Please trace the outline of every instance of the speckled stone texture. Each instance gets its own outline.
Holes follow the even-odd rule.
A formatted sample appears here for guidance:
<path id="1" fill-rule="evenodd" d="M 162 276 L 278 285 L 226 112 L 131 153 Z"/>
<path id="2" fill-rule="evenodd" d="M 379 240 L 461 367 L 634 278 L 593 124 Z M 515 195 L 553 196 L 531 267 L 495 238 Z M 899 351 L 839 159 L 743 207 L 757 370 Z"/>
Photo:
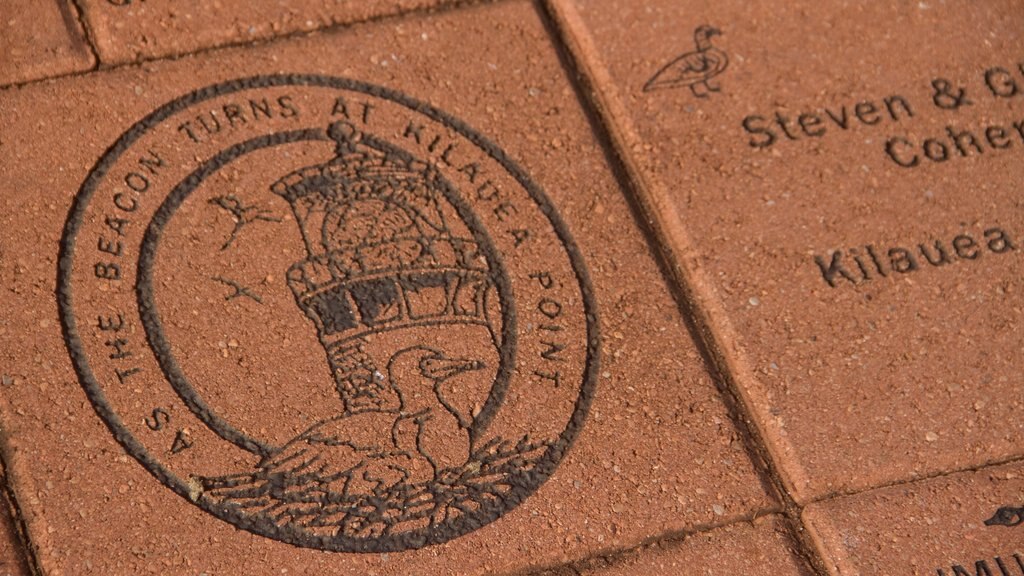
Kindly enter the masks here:
<path id="1" fill-rule="evenodd" d="M 350 23 L 439 5 L 452 0 L 305 0 L 284 2 L 279 0 L 231 1 L 183 0 L 83 0 L 82 4 L 87 22 L 93 32 L 101 61 L 107 64 L 184 54 L 227 44 L 244 44 L 277 36 L 311 31 L 333 25 Z"/>
<path id="2" fill-rule="evenodd" d="M 805 510 L 804 517 L 816 541 L 824 552 L 830 573 L 838 575 L 895 574 L 942 576 L 985 574 L 1008 576 L 1024 575 L 1024 552 L 1021 523 L 1024 517 L 1024 469 L 1019 463 L 962 473 L 874 491 L 809 506 Z"/>
<path id="3" fill-rule="evenodd" d="M 64 0 L 5 0 L 0 6 L 0 86 L 54 76 L 88 69 L 94 65 L 94 58 L 84 36 L 76 11 L 71 2 Z"/>
<path id="4" fill-rule="evenodd" d="M 29 572 L 26 563 L 26 559 L 17 534 L 13 516 L 13 510 L 5 492 L 0 492 L 0 576 L 28 576 Z M 2 464 L 0 464 L 0 485 L 6 485 L 7 481 Z"/>
<path id="5" fill-rule="evenodd" d="M 681 574 L 698 574 L 706 576 L 728 576 L 739 574 L 754 576 L 807 576 L 812 573 L 804 560 L 794 553 L 794 548 L 781 517 L 770 516 L 757 519 L 749 524 L 743 523 L 687 537 L 683 541 L 667 542 L 645 547 L 621 556 L 579 567 L 579 572 L 585 576 L 624 576 L 638 574 L 657 576 L 669 576 Z"/>

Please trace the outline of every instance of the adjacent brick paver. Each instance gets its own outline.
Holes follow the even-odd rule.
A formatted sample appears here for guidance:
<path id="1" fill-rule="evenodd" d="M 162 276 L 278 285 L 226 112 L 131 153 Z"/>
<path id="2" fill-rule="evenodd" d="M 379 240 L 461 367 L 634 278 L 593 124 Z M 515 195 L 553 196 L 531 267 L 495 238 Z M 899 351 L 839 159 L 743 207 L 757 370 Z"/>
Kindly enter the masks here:
<path id="1" fill-rule="evenodd" d="M 25 511 L 30 537 L 42 541 L 39 562 L 45 570 L 72 573 L 206 572 L 221 575 L 258 561 L 260 570 L 342 574 L 489 573 L 545 567 L 638 545 L 655 535 L 715 526 L 774 508 L 693 342 L 611 172 L 539 14 L 529 2 L 505 3 L 364 26 L 336 33 L 94 74 L 58 85 L 41 84 L 4 95 L 2 152 L 13 194 L 3 197 L 1 241 L 9 271 L 3 308 L 0 365 L 21 376 L 5 393 L 10 463 L 24 480 L 13 487 Z M 53 298 L 58 248 L 70 201 L 96 161 L 131 124 L 163 104 L 194 89 L 235 78 L 283 71 L 343 76 L 394 88 L 456 116 L 495 142 L 545 191 L 578 244 L 593 284 L 601 341 L 596 393 L 578 439 L 550 480 L 506 516 L 467 535 L 417 552 L 377 554 L 327 554 L 259 537 L 212 517 L 167 488 L 124 452 L 94 412 L 69 363 Z M 210 199 L 185 203 L 165 233 L 156 271 L 157 302 L 184 372 L 207 375 L 201 386 L 213 386 L 229 372 L 244 371 L 229 387 L 206 391 L 207 401 L 247 433 L 282 440 L 302 429 L 296 418 L 331 410 L 337 393 L 309 397 L 324 366 L 323 351 L 283 278 L 288 264 L 300 257 L 298 236 L 284 200 L 270 195 L 270 186 L 289 171 L 329 159 L 331 147 L 322 145 L 320 156 L 261 156 L 200 191 Z M 129 433 L 145 442 L 171 434 L 148 453 L 187 479 L 187 465 L 233 468 L 255 461 L 213 450 L 218 439 L 184 408 L 153 410 L 179 401 L 146 350 L 129 281 L 145 224 L 172 186 L 225 147 L 271 130 L 327 128 L 337 92 L 324 88 L 280 88 L 239 92 L 205 101 L 153 126 L 123 157 L 104 169 L 124 176 L 97 187 L 75 247 L 73 310 L 80 310 L 77 332 L 99 385 Z M 532 334 L 549 329 L 558 302 L 517 301 L 523 371 L 543 353 L 576 358 L 586 344 L 578 296 L 563 299 L 567 319 L 566 352 L 526 348 Z M 581 366 L 574 360 L 560 385 L 529 372 L 513 375 L 531 386 L 528 394 L 513 386 L 505 403 L 523 410 L 524 422 L 545 420 L 568 400 Z M 539 238 L 513 253 L 511 230 L 495 224 L 512 207 L 481 214 L 513 275 L 560 267 L 556 247 Z M 378 100 L 366 130 L 444 163 L 426 137 L 417 145 L 393 104 Z M 241 231 L 235 247 L 220 246 L 231 227 L 229 196 L 264 207 L 272 221 Z M 126 192 L 140 203 L 123 230 L 122 250 L 95 251 L 94 230 L 111 230 L 102 212 L 131 205 Z M 124 313 L 127 321 L 121 353 L 107 349 L 93 315 Z M 102 254 L 121 259 L 126 280 L 93 287 L 110 269 L 93 265 Z M 137 154 L 160 156 L 151 189 L 133 172 Z M 287 310 L 295 328 L 260 325 L 262 305 Z M 217 273 L 191 255 L 208 244 L 213 260 L 238 256 Z M 524 299 L 546 280 L 516 276 L 512 288 Z M 138 360 L 141 372 L 120 372 L 96 359 Z M 261 297 L 233 299 L 231 280 L 242 280 Z M 216 136 L 205 133 L 196 117 L 212 110 L 205 123 L 225 122 Z M 255 116 L 247 101 L 268 98 L 272 111 Z M 228 121 L 227 105 L 245 105 L 244 120 Z M 271 274 L 252 267 L 281 259 L 283 268 Z M 59 118 L 46 105 L 66 94 Z M 184 423 L 180 439 L 161 423 Z M 277 384 L 265 384 L 264 369 L 281 375 Z M 363 121 L 353 98 L 352 121 Z M 470 154 L 465 141 L 452 155 Z M 467 178 L 450 168 L 446 178 Z M 256 323 L 237 312 L 249 309 Z"/>
<path id="2" fill-rule="evenodd" d="M 0 86 L 88 69 L 95 63 L 85 39 L 74 8 L 70 2 L 65 0 L 5 0 L 0 6 Z"/>
<path id="3" fill-rule="evenodd" d="M 728 576 L 739 574 L 754 576 L 804 576 L 811 573 L 803 560 L 795 555 L 782 520 L 777 517 L 765 517 L 748 524 L 739 524 L 689 537 L 681 542 L 668 542 L 643 548 L 623 556 L 596 562 L 591 566 L 581 567 L 580 573 L 586 576 L 623 576 L 641 574 L 656 576 L 669 576 L 681 574 L 698 574 L 706 576 Z"/>
<path id="4" fill-rule="evenodd" d="M 94 33 L 101 62 L 117 63 L 192 52 L 225 44 L 250 42 L 284 34 L 313 30 L 334 24 L 346 23 L 442 4 L 447 0 L 306 0 L 287 2 L 276 0 L 235 1 L 179 0 L 82 0 L 86 18 Z"/>
<path id="5" fill-rule="evenodd" d="M 830 571 L 836 575 L 893 574 L 940 576 L 984 575 L 1015 576 L 1024 573 L 1024 540 L 1020 533 L 1024 516 L 1024 467 L 1016 464 L 954 475 L 874 491 L 808 506 L 804 514 L 808 525 L 825 552 Z"/>
<path id="6" fill-rule="evenodd" d="M 554 3 L 617 136 L 644 183 L 648 206 L 718 340 L 719 349 L 795 497 L 801 501 L 1023 455 L 1024 431 L 1017 423 L 1022 397 L 1008 392 L 1024 364 L 1020 299 L 1024 218 L 1019 208 L 1019 183 L 1024 180 L 1020 49 L 1024 39 L 1024 4 L 1015 0 L 853 4 L 837 1 L 787 3 L 561 0 Z"/>

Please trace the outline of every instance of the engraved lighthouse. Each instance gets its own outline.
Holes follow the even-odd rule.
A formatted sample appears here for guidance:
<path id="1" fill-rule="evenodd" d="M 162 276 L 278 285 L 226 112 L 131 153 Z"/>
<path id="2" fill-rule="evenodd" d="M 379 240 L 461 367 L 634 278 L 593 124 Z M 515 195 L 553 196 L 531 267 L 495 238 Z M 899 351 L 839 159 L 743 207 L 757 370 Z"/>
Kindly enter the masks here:
<path id="1" fill-rule="evenodd" d="M 480 248 L 481 230 L 474 230 L 455 206 L 461 199 L 433 165 L 417 159 L 393 145 L 358 131 L 352 124 L 341 122 L 331 125 L 327 133 L 336 145 L 336 156 L 325 163 L 297 170 L 272 184 L 272 191 L 291 203 L 308 255 L 291 266 L 286 276 L 300 309 L 315 325 L 346 414 L 373 412 L 405 413 L 418 408 L 418 398 L 431 388 L 468 435 L 495 382 L 501 355 L 502 307 L 496 281 L 498 263 Z M 434 467 L 462 465 L 463 451 L 438 457 Z M 409 391 L 414 386 L 402 383 L 402 378 L 426 378 L 425 392 Z M 402 354 L 414 362 L 412 371 L 397 367 Z"/>

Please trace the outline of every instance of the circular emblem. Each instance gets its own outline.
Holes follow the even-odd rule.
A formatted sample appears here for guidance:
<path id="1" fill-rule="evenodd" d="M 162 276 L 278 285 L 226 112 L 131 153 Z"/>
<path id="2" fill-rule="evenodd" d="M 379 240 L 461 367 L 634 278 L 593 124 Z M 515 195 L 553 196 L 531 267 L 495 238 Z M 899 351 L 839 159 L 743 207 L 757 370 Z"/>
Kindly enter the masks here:
<path id="1" fill-rule="evenodd" d="M 448 114 L 391 90 L 345 79 L 294 75 L 255 77 L 206 87 L 166 104 L 129 129 L 96 165 L 77 196 L 66 226 L 59 267 L 59 301 L 69 352 L 94 407 L 124 448 L 169 488 L 207 512 L 240 528 L 299 546 L 347 552 L 399 551 L 447 541 L 494 521 L 529 496 L 552 474 L 583 425 L 594 387 L 597 349 L 596 311 L 582 260 L 558 214 L 535 184 L 495 145 Z"/>

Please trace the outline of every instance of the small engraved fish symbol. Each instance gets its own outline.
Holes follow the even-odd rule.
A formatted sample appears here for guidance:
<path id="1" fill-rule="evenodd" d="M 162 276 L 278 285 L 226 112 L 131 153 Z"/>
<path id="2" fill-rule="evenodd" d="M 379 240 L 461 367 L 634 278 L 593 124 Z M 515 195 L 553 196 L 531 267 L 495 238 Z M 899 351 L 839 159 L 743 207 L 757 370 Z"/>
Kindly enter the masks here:
<path id="1" fill-rule="evenodd" d="M 643 91 L 647 92 L 658 89 L 688 86 L 696 97 L 707 98 L 710 92 L 719 92 L 721 88 L 709 81 L 725 71 L 729 62 L 727 54 L 711 44 L 711 36 L 722 34 L 719 29 L 706 25 L 701 25 L 694 32 L 696 51 L 686 53 L 674 59 L 660 69 L 644 86 Z"/>
<path id="2" fill-rule="evenodd" d="M 988 526 L 1000 526 L 1013 527 L 1024 523 L 1024 506 L 1018 507 L 1005 506 L 998 509 L 992 517 L 984 521 L 984 524 Z"/>

